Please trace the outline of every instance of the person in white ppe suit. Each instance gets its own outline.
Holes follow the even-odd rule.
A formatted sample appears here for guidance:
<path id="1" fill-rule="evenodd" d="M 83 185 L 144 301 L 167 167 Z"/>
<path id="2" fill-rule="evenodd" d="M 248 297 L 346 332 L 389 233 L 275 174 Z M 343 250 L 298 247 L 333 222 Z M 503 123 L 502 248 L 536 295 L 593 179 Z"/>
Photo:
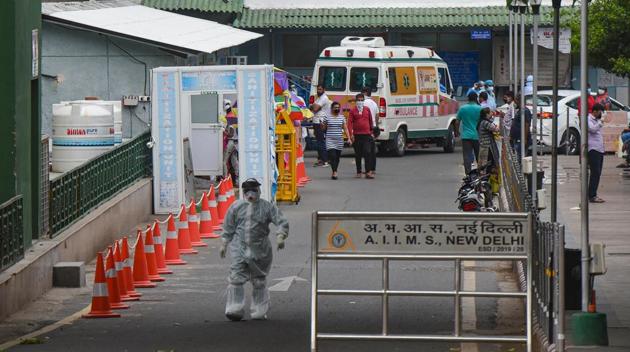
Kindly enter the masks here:
<path id="1" fill-rule="evenodd" d="M 226 308 L 225 313 L 227 318 L 233 321 L 239 321 L 244 318 L 245 300 L 244 285 L 247 281 L 251 281 L 253 287 L 250 314 L 252 319 L 259 320 L 267 319 L 266 314 L 269 308 L 269 293 L 266 286 L 266 278 L 269 273 L 272 261 L 272 246 L 268 236 L 270 232 L 269 224 L 273 223 L 276 227 L 277 250 L 282 250 L 289 231 L 289 223 L 276 206 L 270 202 L 260 198 L 260 183 L 255 179 L 251 178 L 242 183 L 242 188 L 244 199 L 236 202 L 230 207 L 225 217 L 223 226 L 222 243 L 219 255 L 224 258 L 229 244 L 231 260 Z"/>

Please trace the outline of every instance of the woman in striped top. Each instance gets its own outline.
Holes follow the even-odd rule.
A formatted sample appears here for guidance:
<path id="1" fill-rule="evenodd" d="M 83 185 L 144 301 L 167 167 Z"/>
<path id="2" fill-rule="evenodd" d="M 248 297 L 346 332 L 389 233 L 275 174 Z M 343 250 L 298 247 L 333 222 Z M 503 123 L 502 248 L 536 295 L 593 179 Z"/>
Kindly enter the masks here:
<path id="1" fill-rule="evenodd" d="M 345 132 L 346 136 L 350 136 L 347 127 L 344 115 L 340 113 L 341 109 L 339 102 L 333 102 L 331 105 L 331 114 L 325 117 L 323 123 L 326 134 L 326 138 L 325 142 L 330 164 L 332 169 L 332 174 L 331 179 L 336 180 L 337 178 L 337 172 L 341 154 L 344 146 L 344 140 L 343 136 Z"/>

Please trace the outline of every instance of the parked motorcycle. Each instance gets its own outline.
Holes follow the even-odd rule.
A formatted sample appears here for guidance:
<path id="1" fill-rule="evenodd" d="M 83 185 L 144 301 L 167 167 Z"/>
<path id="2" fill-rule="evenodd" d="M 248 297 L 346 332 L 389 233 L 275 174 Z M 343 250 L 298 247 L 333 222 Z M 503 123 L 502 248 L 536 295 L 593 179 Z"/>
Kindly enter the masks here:
<path id="1" fill-rule="evenodd" d="M 489 181 L 490 175 L 489 173 L 481 174 L 479 170 L 473 169 L 467 176 L 463 178 L 463 182 L 458 192 L 458 196 L 456 202 L 459 202 L 458 208 L 463 211 L 468 212 L 494 212 L 498 210 L 493 203 L 493 198 L 492 187 Z"/>

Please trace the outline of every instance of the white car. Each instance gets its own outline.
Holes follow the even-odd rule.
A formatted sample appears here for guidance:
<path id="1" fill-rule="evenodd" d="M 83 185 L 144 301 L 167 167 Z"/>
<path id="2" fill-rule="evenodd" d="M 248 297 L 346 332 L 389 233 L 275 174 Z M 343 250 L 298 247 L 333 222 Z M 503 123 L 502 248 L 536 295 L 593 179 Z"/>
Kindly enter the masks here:
<path id="1" fill-rule="evenodd" d="M 577 111 L 578 101 L 581 93 L 577 90 L 558 90 L 558 143 L 559 153 L 568 153 L 572 155 L 580 154 L 580 134 L 578 110 Z M 538 92 L 538 131 L 541 133 L 540 123 L 542 122 L 542 133 L 541 144 L 547 147 L 551 147 L 552 143 L 552 106 L 553 94 L 552 90 L 542 90 Z M 628 120 L 630 123 L 630 108 L 611 98 L 611 107 L 610 111 L 625 111 L 628 115 Z M 533 99 L 531 95 L 525 97 L 526 105 L 531 111 Z M 503 105 L 499 110 L 506 109 L 508 105 Z"/>

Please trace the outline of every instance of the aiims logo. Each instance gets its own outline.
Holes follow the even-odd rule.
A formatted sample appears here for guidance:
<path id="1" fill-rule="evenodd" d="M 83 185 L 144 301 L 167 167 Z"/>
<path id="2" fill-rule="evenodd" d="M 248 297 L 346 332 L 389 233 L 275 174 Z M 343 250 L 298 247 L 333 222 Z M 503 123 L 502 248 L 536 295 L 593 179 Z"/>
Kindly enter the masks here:
<path id="1" fill-rule="evenodd" d="M 339 227 L 339 223 L 337 223 L 329 233 L 327 239 L 327 247 L 323 250 L 332 251 L 343 251 L 356 250 L 350 235 L 343 229 Z"/>

